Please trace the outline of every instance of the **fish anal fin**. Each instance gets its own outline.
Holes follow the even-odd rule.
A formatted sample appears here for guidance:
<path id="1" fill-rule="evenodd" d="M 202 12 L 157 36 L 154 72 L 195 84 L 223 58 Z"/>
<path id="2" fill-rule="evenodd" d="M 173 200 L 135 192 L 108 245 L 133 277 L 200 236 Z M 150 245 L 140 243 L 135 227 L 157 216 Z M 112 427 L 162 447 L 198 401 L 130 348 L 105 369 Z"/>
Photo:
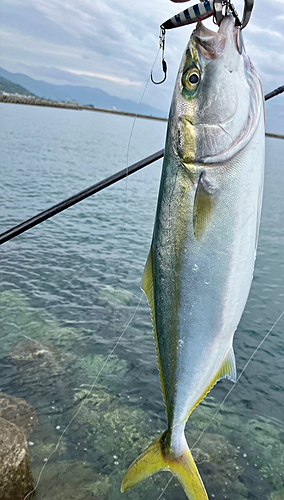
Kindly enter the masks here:
<path id="1" fill-rule="evenodd" d="M 218 189 L 210 184 L 206 177 L 205 171 L 200 176 L 195 195 L 194 205 L 193 212 L 193 225 L 194 235 L 197 241 L 201 239 L 213 216 L 213 210 L 216 196 Z"/>
<path id="2" fill-rule="evenodd" d="M 156 324 L 155 306 L 154 283 L 154 278 L 153 255 L 153 249 L 151 245 L 147 261 L 145 266 L 141 284 L 142 288 L 145 293 L 150 307 L 154 334 L 159 370 L 161 384 L 163 396 L 166 408 L 168 415 L 168 407 L 166 394 L 164 381 L 163 376 L 158 342 Z"/>
<path id="3" fill-rule="evenodd" d="M 220 380 L 224 378 L 226 378 L 230 380 L 235 383 L 237 379 L 237 377 L 236 364 L 234 351 L 232 346 L 231 346 L 220 369 L 218 373 L 218 380 Z"/>
<path id="4" fill-rule="evenodd" d="M 205 390 L 201 395 L 199 399 L 195 402 L 193 406 L 190 410 L 187 416 L 186 421 L 192 412 L 206 396 L 208 394 L 218 381 L 225 378 L 230 380 L 235 383 L 237 379 L 236 363 L 235 359 L 235 355 L 232 346 L 231 346 L 224 359 L 220 368 Z"/>

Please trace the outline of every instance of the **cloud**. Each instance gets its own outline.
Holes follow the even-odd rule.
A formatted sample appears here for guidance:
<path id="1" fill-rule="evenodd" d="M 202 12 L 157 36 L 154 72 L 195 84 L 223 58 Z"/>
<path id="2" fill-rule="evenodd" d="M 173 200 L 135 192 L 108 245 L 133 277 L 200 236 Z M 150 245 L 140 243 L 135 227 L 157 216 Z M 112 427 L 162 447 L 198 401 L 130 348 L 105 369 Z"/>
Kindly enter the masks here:
<path id="1" fill-rule="evenodd" d="M 2 30 L 6 33 L 2 39 L 2 56 L 0 64 L 10 71 L 19 72 L 25 64 L 26 73 L 35 78 L 42 78 L 45 73 L 48 82 L 55 83 L 56 77 L 60 82 L 71 83 L 76 82 L 98 87 L 114 95 L 139 101 L 149 76 L 158 48 L 159 24 L 179 11 L 185 9 L 188 4 L 175 4 L 167 0 L 137 0 L 131 3 L 127 0 L 79 0 L 2 0 Z M 283 0 L 258 0 L 255 4 L 251 21 L 244 31 L 245 46 L 260 75 L 267 91 L 283 84 L 284 6 Z M 148 85 L 144 100 L 149 104 L 164 110 L 168 110 L 176 75 L 183 52 L 193 27 L 185 27 L 167 32 L 166 43 L 166 58 L 169 68 L 167 81 L 161 86 Z M 156 80 L 162 75 L 160 53 L 154 71 Z M 235 4 L 238 11 L 242 12 L 243 0 L 236 0 Z M 209 19 L 206 24 L 212 27 L 212 20 Z"/>
<path id="2" fill-rule="evenodd" d="M 94 78 L 98 78 L 103 80 L 107 80 L 124 85 L 138 86 L 141 87 L 143 82 L 139 82 L 131 81 L 127 78 L 122 78 L 109 75 L 105 75 L 103 74 L 86 71 L 82 71 L 73 69 L 59 68 L 66 72 L 66 71 L 73 74 L 77 75 L 88 76 Z"/>

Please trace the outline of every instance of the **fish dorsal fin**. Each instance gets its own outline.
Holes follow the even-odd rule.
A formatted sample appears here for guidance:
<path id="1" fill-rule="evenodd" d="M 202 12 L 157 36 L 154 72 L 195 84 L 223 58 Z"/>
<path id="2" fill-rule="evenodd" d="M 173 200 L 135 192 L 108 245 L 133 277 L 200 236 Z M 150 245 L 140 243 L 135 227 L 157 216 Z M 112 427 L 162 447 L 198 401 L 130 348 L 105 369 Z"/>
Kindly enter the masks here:
<path id="1" fill-rule="evenodd" d="M 166 407 L 168 414 L 168 407 L 166 394 L 163 376 L 158 342 L 156 324 L 155 307 L 154 284 L 153 258 L 153 250 L 151 246 L 148 257 L 142 278 L 141 286 L 146 295 L 150 308 L 151 312 L 153 328 L 157 355 L 161 385 L 164 399 Z"/>
<path id="2" fill-rule="evenodd" d="M 201 239 L 204 233 L 212 218 L 217 188 L 211 185 L 209 181 L 205 178 L 207 177 L 204 171 L 200 176 L 196 191 L 194 203 L 193 214 L 193 223 L 194 235 L 197 241 Z"/>
<path id="3" fill-rule="evenodd" d="M 237 379 L 237 377 L 236 364 L 234 351 L 232 346 L 231 346 L 220 369 L 218 373 L 218 380 L 220 380 L 226 378 L 230 380 L 235 383 Z"/>

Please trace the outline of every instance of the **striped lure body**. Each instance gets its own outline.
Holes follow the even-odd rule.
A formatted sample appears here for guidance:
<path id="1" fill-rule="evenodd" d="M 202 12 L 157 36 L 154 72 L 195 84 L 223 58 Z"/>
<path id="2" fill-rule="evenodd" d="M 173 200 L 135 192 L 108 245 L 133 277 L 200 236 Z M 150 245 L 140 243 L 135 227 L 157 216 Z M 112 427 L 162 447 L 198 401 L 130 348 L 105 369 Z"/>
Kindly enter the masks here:
<path id="1" fill-rule="evenodd" d="M 232 15 L 226 15 L 221 23 L 218 34 L 199 24 L 193 32 L 183 57 L 177 78 L 169 118 L 164 160 L 152 244 L 143 275 L 142 284 L 151 309 L 162 390 L 167 413 L 168 428 L 130 467 L 123 478 L 122 492 L 158 470 L 170 470 L 179 480 L 189 500 L 209 500 L 185 439 L 184 428 L 190 414 L 212 388 L 219 379 L 226 378 L 236 381 L 236 370 L 233 346 L 233 337 L 246 303 L 252 280 L 258 235 L 264 171 L 264 112 L 262 87 L 254 68 L 243 48 L 240 32 Z"/>
<path id="2" fill-rule="evenodd" d="M 201 2 L 193 6 L 186 9 L 182 12 L 174 16 L 160 26 L 166 29 L 170 29 L 201 21 L 213 15 L 214 11 L 213 0 L 206 0 L 203 2 Z M 222 10 L 222 4 L 221 7 Z"/>

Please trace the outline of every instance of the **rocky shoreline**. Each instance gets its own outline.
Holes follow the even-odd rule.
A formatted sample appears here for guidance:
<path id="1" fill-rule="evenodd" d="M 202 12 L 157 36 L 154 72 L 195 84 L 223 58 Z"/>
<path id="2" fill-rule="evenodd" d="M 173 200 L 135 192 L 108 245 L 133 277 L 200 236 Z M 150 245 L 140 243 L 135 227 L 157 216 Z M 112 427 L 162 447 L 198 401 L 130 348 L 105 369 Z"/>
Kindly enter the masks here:
<path id="1" fill-rule="evenodd" d="M 30 463 L 27 438 L 32 431 L 33 427 L 37 422 L 37 419 L 34 408 L 23 399 L 8 395 L 1 392 L 0 395 L 0 498 L 3 500 L 23 500 L 24 497 L 33 490 L 33 480 Z"/>
<path id="2" fill-rule="evenodd" d="M 158 117 L 132 113 L 113 109 L 97 108 L 91 105 L 81 105 L 76 101 L 61 102 L 37 97 L 30 97 L 17 94 L 9 94 L 5 92 L 0 92 L 0 102 L 7 103 L 27 105 L 60 108 L 78 110 L 86 110 L 98 112 L 108 113 L 118 115 L 134 117 L 153 120 L 160 121 L 167 121 L 167 118 Z"/>

